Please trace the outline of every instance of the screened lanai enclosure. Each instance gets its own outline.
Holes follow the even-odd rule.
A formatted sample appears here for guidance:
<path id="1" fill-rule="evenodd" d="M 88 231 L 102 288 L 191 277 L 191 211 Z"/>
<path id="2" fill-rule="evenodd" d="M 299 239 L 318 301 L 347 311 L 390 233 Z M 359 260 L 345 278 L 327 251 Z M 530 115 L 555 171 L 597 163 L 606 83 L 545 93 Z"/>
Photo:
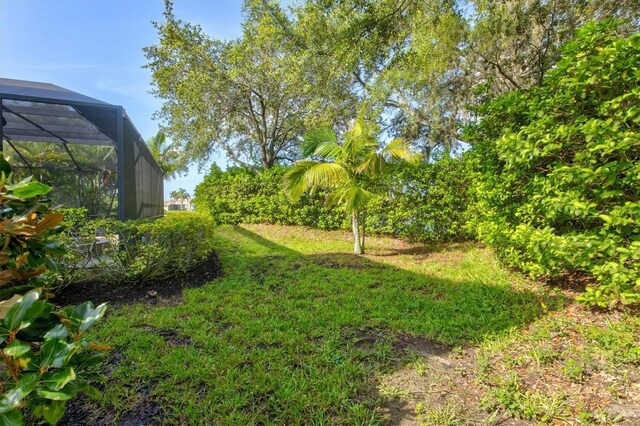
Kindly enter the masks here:
<path id="1" fill-rule="evenodd" d="M 31 175 L 54 188 L 51 193 L 52 202 L 69 207 L 85 207 L 90 217 L 116 217 L 122 220 L 157 217 L 163 215 L 163 173 L 123 108 L 51 84 L 0 78 L 0 149 L 14 167 L 14 181 Z"/>

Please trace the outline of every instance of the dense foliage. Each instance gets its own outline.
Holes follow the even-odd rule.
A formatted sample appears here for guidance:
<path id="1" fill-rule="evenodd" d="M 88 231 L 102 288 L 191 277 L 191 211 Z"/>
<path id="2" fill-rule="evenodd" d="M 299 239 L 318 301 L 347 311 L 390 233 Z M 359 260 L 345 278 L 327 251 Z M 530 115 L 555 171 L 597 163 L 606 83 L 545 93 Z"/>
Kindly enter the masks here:
<path id="1" fill-rule="evenodd" d="M 279 166 L 259 172 L 241 168 L 231 168 L 223 172 L 218 166 L 213 165 L 203 182 L 196 187 L 195 194 L 196 209 L 209 215 L 216 224 L 265 223 L 312 226 L 321 229 L 336 229 L 348 226 L 348 220 L 335 208 L 325 208 L 324 193 L 306 194 L 295 202 L 290 201 L 282 189 L 282 184 L 287 168 Z"/>
<path id="2" fill-rule="evenodd" d="M 367 214 L 367 226 L 376 233 L 401 236 L 416 241 L 426 242 L 441 241 L 458 241 L 472 239 L 473 235 L 466 225 L 468 220 L 469 188 L 471 181 L 466 157 L 459 159 L 445 156 L 439 160 L 429 164 L 425 163 L 415 166 L 400 164 L 394 170 L 393 174 L 387 176 L 382 185 L 386 190 L 386 196 L 377 198 L 369 208 Z"/>
<path id="3" fill-rule="evenodd" d="M 581 298 L 586 302 L 606 306 L 621 302 L 626 304 L 640 302 L 640 132 L 640 33 L 625 38 L 617 35 L 617 24 L 610 22 L 590 23 L 581 30 L 577 39 L 566 46 L 563 58 L 545 79 L 542 86 L 528 91 L 514 92 L 491 103 L 482 112 L 483 120 L 469 130 L 469 135 L 478 143 L 473 147 L 478 174 L 475 183 L 478 219 L 477 227 L 480 238 L 496 248 L 509 263 L 535 275 L 556 276 L 564 271 L 583 271 L 598 280 Z"/>
<path id="4" fill-rule="evenodd" d="M 3 242 L 0 251 L 0 300 L 8 299 L 18 293 L 23 293 L 34 287 L 38 283 L 35 279 L 48 270 L 56 270 L 56 265 L 51 261 L 50 254 L 60 252 L 60 247 L 51 240 L 52 235 L 60 232 L 63 215 L 50 209 L 50 201 L 45 198 L 52 188 L 29 178 L 12 185 L 8 181 L 12 173 L 12 166 L 0 155 L 0 237 Z"/>
<path id="5" fill-rule="evenodd" d="M 469 174 L 464 160 L 446 157 L 431 164 L 425 162 L 415 166 L 400 165 L 380 183 L 376 191 L 383 193 L 368 206 L 365 216 L 367 230 L 372 233 L 401 236 L 420 241 L 447 241 L 468 239 L 471 235 L 465 230 L 466 208 L 468 201 Z M 224 172 L 214 165 L 204 180 L 196 189 L 196 205 L 198 210 L 208 214 L 217 224 L 266 223 L 308 226 L 321 229 L 349 229 L 350 222 L 341 209 L 326 205 L 324 192 L 307 193 L 297 202 L 290 201 L 282 190 L 282 181 L 287 168 L 277 167 L 259 173 L 239 168 L 231 168 Z"/>
<path id="6" fill-rule="evenodd" d="M 316 123 L 327 123 L 344 131 L 360 113 L 379 124 L 390 137 L 400 136 L 412 143 L 428 157 L 435 147 L 455 147 L 461 139 L 460 125 L 475 119 L 469 107 L 483 102 L 486 96 L 501 96 L 513 90 L 539 86 L 560 57 L 560 47 L 575 38 L 576 29 L 588 21 L 614 17 L 625 19 L 624 32 L 638 31 L 640 4 L 637 0 L 365 0 L 336 0 L 284 2 L 257 0 L 243 0 L 244 21 L 242 34 L 234 40 L 214 39 L 199 26 L 178 19 L 170 0 L 166 0 L 164 20 L 155 24 L 159 41 L 145 50 L 156 94 L 164 102 L 160 114 L 169 136 L 181 146 L 183 167 L 191 160 L 209 159 L 212 151 L 224 155 L 236 165 L 268 168 L 300 158 L 295 141 Z"/>
<path id="7" fill-rule="evenodd" d="M 0 397 L 0 425 L 20 425 L 24 423 L 23 410 L 26 406 L 31 417 L 42 418 L 49 424 L 55 425 L 64 415 L 66 402 L 80 393 L 95 395 L 99 392 L 88 381 L 99 377 L 96 370 L 102 359 L 100 353 L 96 353 L 94 349 L 108 349 L 108 347 L 93 344 L 84 339 L 84 333 L 104 315 L 106 308 L 104 304 L 94 308 L 91 302 L 59 309 L 41 298 L 41 290 L 32 290 L 19 299 L 0 321 L 1 354 L 6 376 L 0 379 L 0 385 L 3 393 Z"/>
<path id="8" fill-rule="evenodd" d="M 68 219 L 64 223 L 68 230 L 65 234 L 58 237 L 58 241 L 69 249 L 60 260 L 60 271 L 49 278 L 59 286 L 81 281 L 99 278 L 115 282 L 143 282 L 154 279 L 167 278 L 178 273 L 185 272 L 208 256 L 212 250 L 210 236 L 214 225 L 210 219 L 201 215 L 190 213 L 174 213 L 159 219 L 121 222 L 114 219 L 103 219 L 93 220 L 87 219 L 82 210 L 68 210 Z M 96 240 L 102 240 L 102 247 L 96 247 Z"/>

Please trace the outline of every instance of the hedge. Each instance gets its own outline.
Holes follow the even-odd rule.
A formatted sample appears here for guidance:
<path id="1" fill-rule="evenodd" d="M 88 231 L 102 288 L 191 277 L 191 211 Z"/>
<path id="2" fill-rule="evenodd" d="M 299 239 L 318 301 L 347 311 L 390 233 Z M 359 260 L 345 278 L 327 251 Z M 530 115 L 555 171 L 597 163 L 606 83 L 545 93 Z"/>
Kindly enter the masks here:
<path id="1" fill-rule="evenodd" d="M 468 198 L 469 174 L 464 160 L 447 157 L 433 163 L 424 163 L 418 166 L 401 165 L 383 181 L 379 182 L 377 192 L 381 195 L 365 212 L 368 233 L 402 236 L 419 241 L 449 241 L 467 239 L 471 236 L 465 228 Z M 325 207 L 325 193 L 308 194 L 296 203 L 291 202 L 282 191 L 282 179 L 288 168 L 280 166 L 259 172 L 238 168 L 232 168 L 225 171 L 214 165 L 203 181 L 195 190 L 195 203 L 198 211 L 206 213 L 218 224 L 265 223 L 308 226 L 321 229 L 350 229 L 350 221 L 341 209 L 334 207 Z"/>

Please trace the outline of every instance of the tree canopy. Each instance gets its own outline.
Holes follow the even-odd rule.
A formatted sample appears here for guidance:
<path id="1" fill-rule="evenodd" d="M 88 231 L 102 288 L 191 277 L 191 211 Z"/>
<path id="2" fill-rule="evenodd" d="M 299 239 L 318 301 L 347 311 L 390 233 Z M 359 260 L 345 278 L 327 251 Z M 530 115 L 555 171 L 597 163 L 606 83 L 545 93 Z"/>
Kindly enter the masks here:
<path id="1" fill-rule="evenodd" d="M 158 115 L 165 121 L 166 129 L 182 152 L 180 167 L 184 168 L 191 160 L 203 165 L 213 152 L 221 150 L 231 161 L 240 166 L 269 168 L 281 161 L 294 161 L 298 158 L 297 139 L 302 132 L 306 122 L 327 118 L 323 111 L 336 108 L 327 103 L 312 104 L 305 87 L 306 82 L 298 78 L 295 50 L 299 47 L 283 34 L 288 30 L 287 17 L 277 4 L 248 0 L 244 6 L 245 19 L 242 38 L 227 41 L 209 38 L 199 26 L 186 23 L 175 17 L 171 2 L 167 1 L 163 22 L 154 23 L 159 35 L 159 43 L 145 49 L 155 86 L 154 93 L 165 102 Z"/>
<path id="2" fill-rule="evenodd" d="M 460 128 L 477 117 L 476 105 L 512 90 L 538 86 L 560 57 L 560 46 L 573 39 L 577 28 L 591 19 L 615 17 L 625 20 L 619 31 L 635 31 L 640 21 L 640 4 L 632 0 L 551 0 L 543 2 L 530 0 L 349 0 L 303 1 L 287 8 L 269 0 L 244 0 L 243 36 L 231 41 L 212 39 L 199 26 L 184 22 L 174 15 L 171 0 L 167 0 L 163 21 L 155 23 L 159 38 L 158 43 L 145 49 L 157 96 L 165 101 L 159 115 L 164 121 L 166 130 L 182 153 L 179 167 L 185 168 L 192 160 L 204 165 L 213 152 L 222 152 L 236 165 L 251 168 L 269 168 L 278 163 L 290 163 L 300 158 L 298 143 L 305 131 L 325 122 L 344 132 L 353 122 L 358 114 L 379 124 L 381 140 L 403 137 L 428 156 L 435 149 L 455 149 L 464 138 Z"/>

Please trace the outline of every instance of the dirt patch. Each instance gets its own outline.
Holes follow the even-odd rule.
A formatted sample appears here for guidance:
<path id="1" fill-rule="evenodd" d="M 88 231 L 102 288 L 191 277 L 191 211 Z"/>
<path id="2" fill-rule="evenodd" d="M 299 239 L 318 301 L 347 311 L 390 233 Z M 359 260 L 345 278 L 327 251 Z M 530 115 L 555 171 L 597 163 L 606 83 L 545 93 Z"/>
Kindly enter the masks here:
<path id="1" fill-rule="evenodd" d="M 164 416 L 161 405 L 155 401 L 152 395 L 153 385 L 143 384 L 135 389 L 135 405 L 129 410 L 121 415 L 117 421 L 115 412 L 100 407 L 87 396 L 83 394 L 67 403 L 65 415 L 57 425 L 64 426 L 114 426 L 161 425 Z M 105 376 L 110 377 L 113 371 L 124 358 L 118 352 L 107 364 Z M 103 388 L 109 384 L 99 386 Z"/>
<path id="2" fill-rule="evenodd" d="M 352 337 L 354 349 L 365 350 L 370 350 L 374 349 L 376 345 L 388 342 L 392 347 L 393 353 L 399 356 L 409 352 L 422 356 L 429 356 L 433 357 L 447 354 L 451 351 L 451 347 L 444 345 L 435 343 L 427 339 L 406 333 L 395 333 L 390 331 L 372 328 L 365 328 L 357 331 L 344 331 L 343 333 L 347 338 Z"/>
<path id="3" fill-rule="evenodd" d="M 186 273 L 176 275 L 166 279 L 149 281 L 142 284 L 118 283 L 110 283 L 103 281 L 93 281 L 72 285 L 59 292 L 52 301 L 58 305 L 74 305 L 87 301 L 91 301 L 95 304 L 107 302 L 111 304 L 130 304 L 139 303 L 156 304 L 165 299 L 177 304 L 181 299 L 183 289 L 199 287 L 222 275 L 221 264 L 217 255 L 214 251 L 208 258 L 198 264 Z"/>
<path id="4" fill-rule="evenodd" d="M 416 426 L 424 424 L 446 424 L 437 422 L 446 414 L 465 420 L 464 424 L 479 425 L 486 423 L 487 415 L 480 407 L 480 393 L 473 373 L 474 355 L 472 351 L 461 354 L 455 354 L 438 344 L 409 336 L 404 336 L 398 344 L 414 351 L 418 356 L 414 362 L 380 378 L 377 391 L 384 399 L 381 413 L 390 425 L 409 426 Z"/>
<path id="5" fill-rule="evenodd" d="M 541 282 L 546 285 L 554 288 L 558 288 L 566 291 L 570 294 L 579 294 L 584 292 L 587 286 L 594 285 L 596 282 L 595 278 L 582 271 L 567 271 L 560 275 L 555 277 L 545 277 L 541 278 Z"/>
<path id="6" fill-rule="evenodd" d="M 532 423 L 508 418 L 504 412 L 489 413 L 482 408 L 481 398 L 484 393 L 482 385 L 477 382 L 477 371 L 476 348 L 470 347 L 463 349 L 437 343 L 423 337 L 376 328 L 367 328 L 359 330 L 344 329 L 344 338 L 353 342 L 353 349 L 366 352 L 374 351 L 382 345 L 390 345 L 393 354 L 389 366 L 393 371 L 377 377 L 376 383 L 369 396 L 374 400 L 382 399 L 381 414 L 386 424 L 397 426 L 415 426 L 437 424 L 457 424 L 480 425 L 490 424 L 513 425 Z"/>
<path id="7" fill-rule="evenodd" d="M 136 390 L 136 393 L 138 400 L 133 408 L 121 416 L 117 424 L 119 426 L 155 425 L 162 423 L 162 410 L 160 405 L 154 401 L 151 395 L 152 388 L 148 386 L 144 386 Z"/>
<path id="8" fill-rule="evenodd" d="M 64 416 L 58 424 L 60 426 L 122 426 L 159 425 L 163 423 L 163 417 L 161 405 L 154 401 L 151 392 L 152 388 L 148 386 L 143 386 L 136 390 L 136 397 L 137 401 L 132 409 L 121 415 L 119 419 L 115 422 L 115 413 L 111 412 L 101 412 L 93 407 L 86 396 L 82 396 L 69 402 Z"/>

